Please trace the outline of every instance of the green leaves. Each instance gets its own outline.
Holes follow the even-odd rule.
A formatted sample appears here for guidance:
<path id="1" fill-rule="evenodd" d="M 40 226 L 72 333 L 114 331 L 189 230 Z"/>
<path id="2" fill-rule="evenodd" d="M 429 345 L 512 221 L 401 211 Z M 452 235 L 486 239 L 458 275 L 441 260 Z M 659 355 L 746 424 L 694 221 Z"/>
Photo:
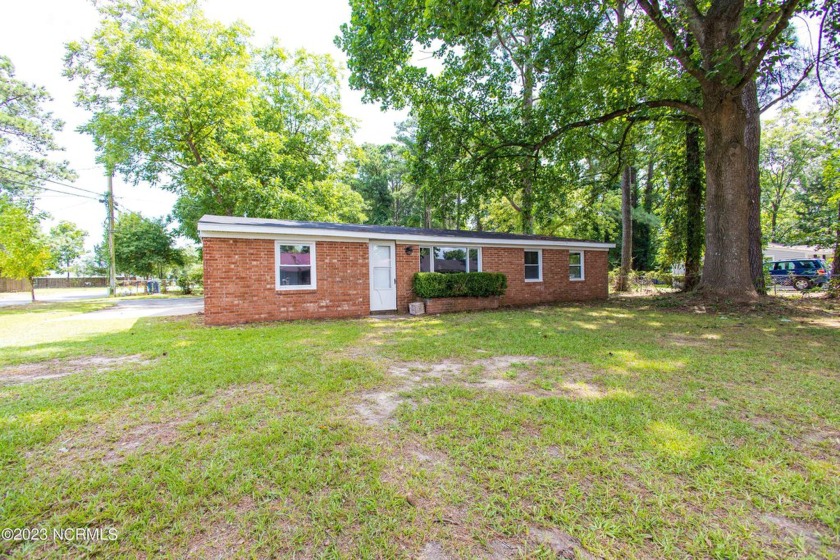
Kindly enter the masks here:
<path id="1" fill-rule="evenodd" d="M 39 217 L 22 204 L 13 204 L 5 197 L 0 197 L 0 276 L 16 279 L 29 279 L 43 274 L 48 270 L 52 258 L 48 242 L 41 232 Z"/>
<path id="2" fill-rule="evenodd" d="M 44 88 L 15 79 L 15 68 L 9 58 L 0 55 L 0 192 L 30 203 L 37 192 L 37 188 L 43 180 L 55 179 L 72 180 L 76 177 L 66 161 L 56 162 L 49 159 L 50 153 L 61 149 L 55 141 L 54 133 L 62 129 L 63 123 L 42 106 L 53 99 Z"/>
<path id="3" fill-rule="evenodd" d="M 361 198 L 339 182 L 339 161 L 350 148 L 354 123 L 340 111 L 338 68 L 330 58 L 300 51 L 290 55 L 275 42 L 260 50 L 251 46 L 251 31 L 241 23 L 225 25 L 206 19 L 195 1 L 144 0 L 138 3 L 117 2 L 99 7 L 103 19 L 90 40 L 68 45 L 66 75 L 79 83 L 78 102 L 93 114 L 82 129 L 93 137 L 101 163 L 135 182 L 146 181 L 181 195 L 174 210 L 184 234 L 197 238 L 196 221 L 205 213 L 305 219 L 329 218 L 358 221 L 363 218 Z"/>
<path id="4" fill-rule="evenodd" d="M 61 272 L 69 272 L 71 266 L 84 252 L 84 240 L 87 234 L 86 232 L 78 228 L 74 223 L 67 221 L 61 221 L 50 230 L 49 241 L 53 258 L 52 269 Z"/>
<path id="5" fill-rule="evenodd" d="M 487 297 L 504 295 L 507 287 L 507 276 L 502 273 L 479 272 L 461 273 L 450 273 L 446 274 L 433 272 L 420 272 L 414 274 L 413 283 L 414 293 L 421 298 L 470 297 Z"/>
<path id="6" fill-rule="evenodd" d="M 119 272 L 123 272 L 138 276 L 147 277 L 155 275 L 163 267 L 175 263 L 180 260 L 180 255 L 175 249 L 173 243 L 173 237 L 162 220 L 148 219 L 138 213 L 128 212 L 120 215 L 114 223 L 114 241 L 116 268 Z"/>

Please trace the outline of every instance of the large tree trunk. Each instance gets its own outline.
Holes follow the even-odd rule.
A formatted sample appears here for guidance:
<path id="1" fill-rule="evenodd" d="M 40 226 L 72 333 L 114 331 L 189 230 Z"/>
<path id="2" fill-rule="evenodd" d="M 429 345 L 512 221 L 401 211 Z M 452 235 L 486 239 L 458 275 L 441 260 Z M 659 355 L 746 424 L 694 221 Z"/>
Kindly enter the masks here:
<path id="1" fill-rule="evenodd" d="M 706 193 L 706 249 L 702 277 L 698 290 L 711 298 L 723 298 L 733 301 L 750 301 L 757 299 L 757 293 L 753 285 L 749 265 L 749 163 L 749 154 L 745 139 L 747 113 L 741 95 L 728 94 L 722 87 L 707 86 L 703 90 L 703 123 L 705 142 Z"/>
<path id="2" fill-rule="evenodd" d="M 748 171 L 749 215 L 748 219 L 749 239 L 749 265 L 752 282 L 757 292 L 763 296 L 766 292 L 762 246 L 761 213 L 761 195 L 759 161 L 760 157 L 760 110 L 757 93 L 756 80 L 752 79 L 743 90 L 742 95 L 747 116 L 747 125 L 745 131 L 745 140 L 748 156 Z"/>
<path id="3" fill-rule="evenodd" d="M 622 292 L 629 290 L 629 277 L 632 266 L 632 172 L 630 165 L 625 165 L 623 170 L 621 182 L 621 190 L 622 200 L 621 204 L 622 218 L 622 239 L 621 262 L 619 275 L 616 286 L 616 291 Z"/>
<path id="4" fill-rule="evenodd" d="M 686 246 L 684 291 L 693 291 L 699 285 L 702 259 L 704 237 L 703 206 L 704 191 L 702 177 L 700 146 L 700 129 L 697 123 L 690 122 L 686 124 L 685 139 L 686 220 Z"/>

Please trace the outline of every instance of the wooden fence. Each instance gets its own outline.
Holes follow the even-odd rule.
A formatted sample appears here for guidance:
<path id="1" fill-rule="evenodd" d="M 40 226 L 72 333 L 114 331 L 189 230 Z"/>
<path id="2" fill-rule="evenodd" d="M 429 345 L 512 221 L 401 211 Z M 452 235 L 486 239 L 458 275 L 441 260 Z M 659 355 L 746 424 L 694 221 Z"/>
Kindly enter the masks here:
<path id="1" fill-rule="evenodd" d="M 28 280 L 19 280 L 4 278 L 0 278 L 0 292 L 26 292 L 30 291 L 30 285 Z"/>
<path id="2" fill-rule="evenodd" d="M 75 277 L 71 278 L 61 277 L 37 277 L 34 279 L 35 289 L 56 288 L 67 288 L 104 287 L 108 286 L 108 277 Z M 17 280 L 5 278 L 0 278 L 0 292 L 25 292 L 30 290 L 30 283 L 26 280 Z M 123 279 L 119 276 L 118 281 Z"/>

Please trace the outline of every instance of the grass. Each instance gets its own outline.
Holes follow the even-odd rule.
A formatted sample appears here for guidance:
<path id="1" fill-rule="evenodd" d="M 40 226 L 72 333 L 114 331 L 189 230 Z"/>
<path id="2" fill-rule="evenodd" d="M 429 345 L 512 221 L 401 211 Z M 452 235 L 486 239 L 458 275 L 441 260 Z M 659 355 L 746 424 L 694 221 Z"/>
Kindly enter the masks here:
<path id="1" fill-rule="evenodd" d="M 110 365 L 56 379 L 0 386 L 0 527 L 115 527 L 116 541 L 30 542 L 0 541 L 0 557 L 76 556 L 416 557 L 439 550 L 453 557 L 553 557 L 564 551 L 610 558 L 834 558 L 840 552 L 840 308 L 824 300 L 772 301 L 753 310 L 705 308 L 689 299 L 666 297 L 615 298 L 604 303 L 407 319 L 307 322 L 207 329 L 197 317 L 106 324 L 69 318 L 108 303 L 41 304 L 35 308 L 0 310 L 0 368 L 52 366 L 108 357 Z"/>

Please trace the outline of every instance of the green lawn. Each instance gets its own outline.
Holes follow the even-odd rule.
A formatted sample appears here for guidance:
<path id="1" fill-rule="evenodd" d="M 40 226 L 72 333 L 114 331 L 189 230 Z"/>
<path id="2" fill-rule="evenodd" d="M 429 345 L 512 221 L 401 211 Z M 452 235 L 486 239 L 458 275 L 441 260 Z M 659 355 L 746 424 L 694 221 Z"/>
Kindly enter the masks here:
<path id="1" fill-rule="evenodd" d="M 840 307 L 823 300 L 772 301 L 755 311 L 704 309 L 679 297 L 613 299 L 605 303 L 431 317 L 292 323 L 209 329 L 197 317 L 101 322 L 73 319 L 77 314 L 109 304 L 101 301 L 0 310 L 0 528 L 47 528 L 47 542 L 0 541 L 0 555 L 15 558 L 83 555 L 144 557 L 505 558 L 601 557 L 618 558 L 835 558 L 840 554 Z M 114 541 L 52 541 L 52 528 L 116 528 Z"/>

